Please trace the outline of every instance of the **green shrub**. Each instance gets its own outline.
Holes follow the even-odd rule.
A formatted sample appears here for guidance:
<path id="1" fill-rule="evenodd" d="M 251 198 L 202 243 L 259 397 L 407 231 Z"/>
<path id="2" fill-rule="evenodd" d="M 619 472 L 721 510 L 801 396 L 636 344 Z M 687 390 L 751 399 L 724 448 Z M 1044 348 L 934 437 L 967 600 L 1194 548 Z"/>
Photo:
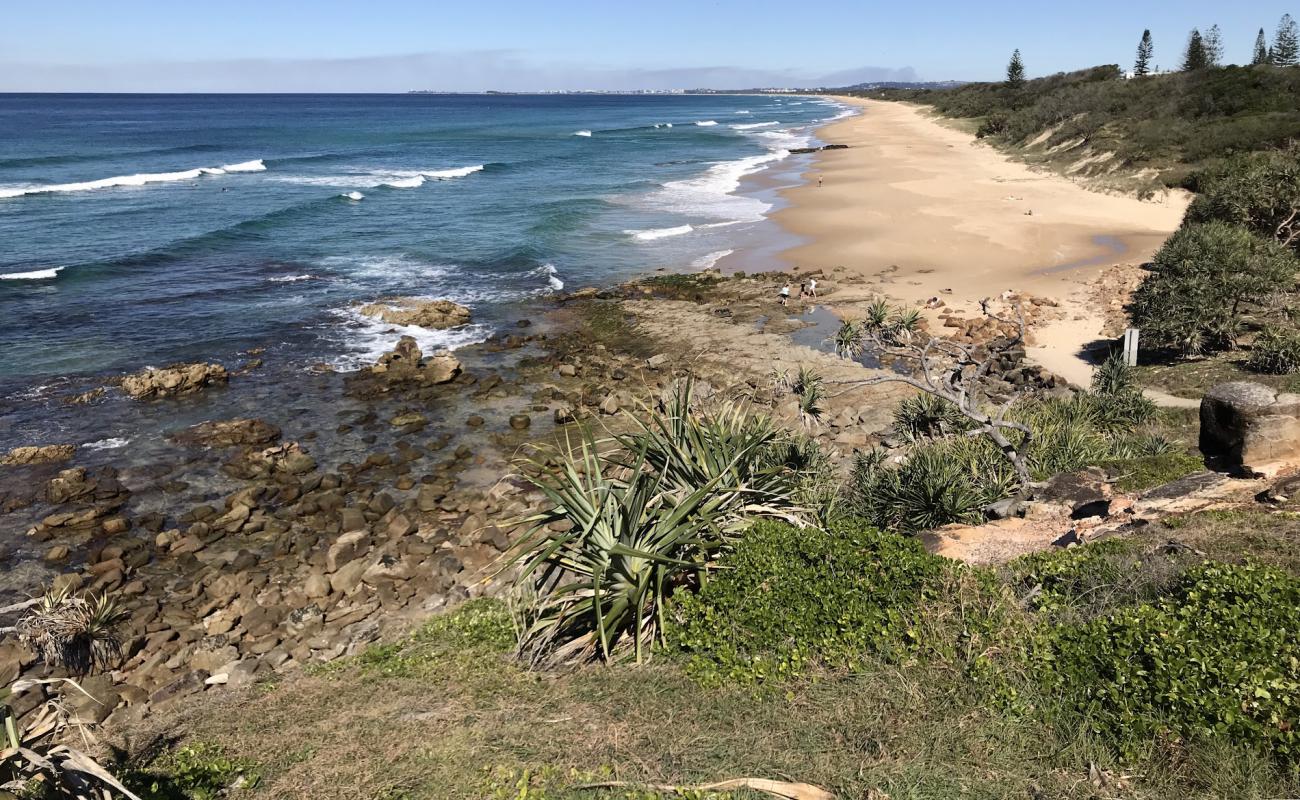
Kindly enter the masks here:
<path id="1" fill-rule="evenodd" d="M 1228 67 L 1150 76 L 1137 80 L 1122 80 L 1121 70 L 1114 64 L 1030 80 L 1016 93 L 1003 92 L 1002 83 L 972 83 L 945 90 L 886 90 L 869 93 L 877 97 L 926 103 L 948 117 L 981 118 L 977 134 L 999 143 L 1020 145 L 1048 133 L 1044 147 L 1067 145 L 1054 157 L 1072 159 L 1085 153 L 1114 153 L 1102 169 L 1155 167 L 1166 184 L 1175 185 L 1196 168 L 1239 153 L 1281 146 L 1300 137 L 1300 112 L 1294 99 L 1300 92 L 1300 70 L 1263 67 Z"/>
<path id="2" fill-rule="evenodd" d="M 984 507 L 1011 494 L 1016 486 L 1014 473 L 993 445 L 983 439 L 960 437 L 923 442 L 913 446 L 897 463 L 886 460 L 881 453 L 862 454 L 855 458 L 847 489 L 850 509 L 879 527 L 900 532 L 922 531 L 953 523 L 974 524 L 984 520 Z"/>
<path id="3" fill-rule="evenodd" d="M 1191 224 L 1218 220 L 1243 227 L 1264 238 L 1276 239 L 1295 248 L 1300 245 L 1300 177 L 1300 146 L 1294 145 L 1286 149 L 1237 154 L 1195 175 L 1195 184 L 1198 194 L 1188 209 L 1185 220 Z"/>
<path id="4" fill-rule="evenodd" d="M 757 523 L 724 561 L 725 568 L 707 581 L 696 595 L 676 595 L 669 643 L 689 656 L 688 671 L 704 682 L 762 683 L 801 676 L 811 668 L 850 669 L 868 655 L 896 657 L 912 651 L 918 642 L 915 630 L 920 604 L 944 566 L 943 559 L 927 554 L 916 541 L 874 529 L 860 520 L 848 520 L 825 531 L 772 522 Z"/>
<path id="5" fill-rule="evenodd" d="M 1155 599 L 1167 591 L 1183 568 L 1176 559 L 1161 553 L 1145 553 L 1133 539 L 1109 538 L 1080 547 L 1035 553 L 1016 559 L 1002 569 L 1002 573 L 1024 599 L 1026 606 L 1054 625 L 1065 619 L 1088 620 L 1119 607 Z"/>
<path id="6" fill-rule="evenodd" d="M 1298 263 L 1290 251 L 1274 241 L 1256 236 L 1247 230 L 1219 221 L 1186 225 L 1170 237 L 1154 258 L 1152 269 L 1135 292 L 1132 306 L 1133 320 L 1143 331 L 1143 342 L 1159 348 L 1169 348 L 1185 355 L 1234 348 L 1246 314 L 1272 294 L 1294 290 Z"/>
<path id="7" fill-rule="evenodd" d="M 1240 743 L 1293 764 L 1300 764 L 1300 628 L 1295 621 L 1295 609 L 1300 606 L 1300 580 L 1274 569 L 1208 563 L 1187 571 L 1168 595 L 1156 601 L 1120 609 L 1083 624 L 1045 627 L 1036 670 L 1048 691 L 1122 752 L 1131 753 L 1156 736 L 1167 734 Z"/>
<path id="8" fill-rule="evenodd" d="M 1253 371 L 1265 374 L 1283 375 L 1295 373 L 1300 370 L 1300 332 L 1269 327 L 1251 345 L 1250 355 L 1247 361 L 1247 367 Z"/>
<path id="9" fill-rule="evenodd" d="M 229 757 L 217 746 L 200 742 L 186 745 L 163 755 L 145 768 L 131 772 L 124 776 L 126 785 L 144 800 L 216 800 L 227 796 L 233 788 L 253 789 L 260 780 L 256 765 L 249 761 Z"/>
<path id="10" fill-rule="evenodd" d="M 939 438 L 955 433 L 962 433 L 973 428 L 973 422 L 948 400 L 928 393 L 918 393 L 899 402 L 893 414 L 893 430 L 906 441 Z"/>

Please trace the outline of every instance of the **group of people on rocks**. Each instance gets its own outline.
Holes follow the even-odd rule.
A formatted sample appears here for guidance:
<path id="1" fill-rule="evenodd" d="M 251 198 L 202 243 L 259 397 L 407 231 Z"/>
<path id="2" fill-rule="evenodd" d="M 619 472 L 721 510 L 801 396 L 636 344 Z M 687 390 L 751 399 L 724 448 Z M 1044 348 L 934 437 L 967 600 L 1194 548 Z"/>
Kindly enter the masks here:
<path id="1" fill-rule="evenodd" d="M 817 282 L 815 278 L 809 278 L 807 281 L 800 284 L 798 299 L 800 300 L 817 298 Z M 788 282 L 779 290 L 779 304 L 783 306 L 787 305 L 791 296 L 792 284 Z"/>

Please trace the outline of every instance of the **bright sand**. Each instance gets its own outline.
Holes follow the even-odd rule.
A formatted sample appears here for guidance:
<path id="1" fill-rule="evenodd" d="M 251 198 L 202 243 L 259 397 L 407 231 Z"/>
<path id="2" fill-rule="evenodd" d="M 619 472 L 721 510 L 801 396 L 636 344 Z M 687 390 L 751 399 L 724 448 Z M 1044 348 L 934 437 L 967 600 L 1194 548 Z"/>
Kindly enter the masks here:
<path id="1" fill-rule="evenodd" d="M 947 127 L 918 106 L 853 98 L 835 98 L 862 107 L 862 113 L 825 126 L 818 134 L 826 143 L 849 145 L 848 149 L 820 152 L 804 185 L 784 192 L 790 206 L 773 215 L 780 224 L 809 241 L 782 254 L 792 267 L 825 270 L 834 284 L 833 269 L 841 266 L 876 283 L 879 291 L 901 301 L 918 304 L 935 295 L 962 309 L 1005 290 L 1027 291 L 1066 302 L 1066 319 L 1037 332 L 1041 361 L 1077 382 L 1087 378 L 1087 367 L 1076 359 L 1078 347 L 1101 331 L 1101 316 L 1086 300 L 1080 287 L 1113 263 L 1144 263 L 1179 224 L 1188 201 L 1181 191 L 1153 201 L 1089 191 L 1068 179 L 1015 162 L 966 133 Z M 845 292 L 846 301 L 861 292 Z"/>

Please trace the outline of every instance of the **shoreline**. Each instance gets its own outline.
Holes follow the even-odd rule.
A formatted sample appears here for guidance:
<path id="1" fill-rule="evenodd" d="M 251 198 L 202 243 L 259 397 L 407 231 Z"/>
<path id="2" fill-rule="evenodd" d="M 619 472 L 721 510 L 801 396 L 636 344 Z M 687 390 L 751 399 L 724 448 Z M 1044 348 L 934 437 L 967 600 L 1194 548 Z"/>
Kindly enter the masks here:
<path id="1" fill-rule="evenodd" d="M 978 315 L 978 300 L 1007 291 L 1048 297 L 1061 304 L 1061 319 L 1036 329 L 1030 357 L 1073 382 L 1086 382 L 1091 370 L 1080 351 L 1101 333 L 1103 319 L 1087 296 L 1089 287 L 1110 264 L 1143 264 L 1180 224 L 1188 198 L 1175 192 L 1156 202 L 1090 191 L 1065 177 L 1032 168 L 982 144 L 972 136 L 941 124 L 916 105 L 836 96 L 834 100 L 855 106 L 861 113 L 825 124 L 815 132 L 818 139 L 849 148 L 816 153 L 802 185 L 780 192 L 787 204 L 769 217 L 781 227 L 807 242 L 779 253 L 784 269 L 804 273 L 820 271 L 836 285 L 829 303 L 840 316 L 851 312 L 851 305 L 881 295 L 919 307 L 936 298 L 949 310 Z"/>

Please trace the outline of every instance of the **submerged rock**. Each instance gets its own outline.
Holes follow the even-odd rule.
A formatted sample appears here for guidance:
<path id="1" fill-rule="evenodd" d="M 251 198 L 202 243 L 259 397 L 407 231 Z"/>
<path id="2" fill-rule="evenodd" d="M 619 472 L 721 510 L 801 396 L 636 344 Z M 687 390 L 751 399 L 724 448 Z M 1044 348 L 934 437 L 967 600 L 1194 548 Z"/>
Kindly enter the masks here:
<path id="1" fill-rule="evenodd" d="M 182 444 L 210 447 L 223 447 L 268 444 L 280 438 L 281 432 L 278 427 L 263 420 L 254 418 L 239 418 L 235 419 L 203 422 L 172 435 L 173 440 Z"/>
<path id="2" fill-rule="evenodd" d="M 11 449 L 0 461 L 0 466 L 12 466 L 36 464 L 54 463 L 71 459 L 75 453 L 76 447 L 70 444 L 58 444 L 38 446 L 22 446 Z"/>
<path id="3" fill-rule="evenodd" d="M 448 300 L 426 300 L 408 297 L 385 298 L 363 306 L 360 310 L 362 314 L 394 325 L 412 325 L 425 328 L 440 329 L 453 328 L 471 322 L 471 313 L 469 308 Z"/>
<path id="4" fill-rule="evenodd" d="M 228 374 L 224 366 L 214 363 L 203 363 L 173 365 L 165 368 L 147 368 L 139 372 L 128 375 L 122 379 L 121 388 L 128 395 L 136 399 L 172 396 L 196 391 L 214 384 L 225 383 L 228 379 Z"/>

